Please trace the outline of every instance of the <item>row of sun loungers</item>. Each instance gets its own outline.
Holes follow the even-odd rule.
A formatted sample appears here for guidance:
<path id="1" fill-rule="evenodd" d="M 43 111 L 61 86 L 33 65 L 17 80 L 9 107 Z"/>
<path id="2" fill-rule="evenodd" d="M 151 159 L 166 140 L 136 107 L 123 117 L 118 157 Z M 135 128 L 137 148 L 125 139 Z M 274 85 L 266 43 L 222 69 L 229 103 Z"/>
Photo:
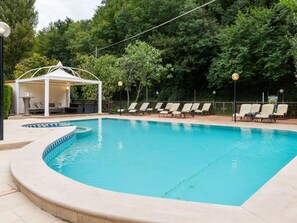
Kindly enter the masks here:
<path id="1" fill-rule="evenodd" d="M 148 108 L 149 104 L 150 103 L 143 103 L 139 109 L 136 109 L 137 103 L 133 102 L 135 103 L 131 103 L 131 104 L 127 110 L 127 112 L 131 114 L 140 113 L 144 114 L 146 112 L 151 113 L 156 110 L 159 114 L 159 116 L 169 116 L 167 115 L 176 116 L 182 116 L 183 114 L 184 118 L 187 114 L 191 114 L 193 116 L 196 114 L 208 114 L 211 106 L 211 103 L 204 103 L 201 109 L 199 109 L 200 103 L 185 103 L 182 109 L 179 112 L 180 104 L 181 103 L 167 103 L 165 107 L 163 109 L 162 107 L 163 103 L 157 103 L 155 107 L 153 108 Z M 123 112 L 121 113 L 125 112 L 125 109 L 118 109 L 117 111 L 118 113 Z"/>
<path id="2" fill-rule="evenodd" d="M 261 104 L 242 104 L 240 110 L 240 112 L 235 115 L 233 113 L 233 119 L 236 118 L 240 118 L 240 120 L 246 120 L 250 121 L 255 120 L 255 121 L 262 120 L 260 121 L 266 120 L 266 119 L 270 121 L 274 120 L 274 122 L 276 118 L 285 118 L 287 114 L 288 108 L 288 104 L 280 104 L 277 106 L 277 110 L 278 111 L 274 112 L 274 105 L 272 104 L 264 104 L 261 109 Z"/>
<path id="3" fill-rule="evenodd" d="M 212 103 L 204 103 L 201 109 L 199 109 L 201 103 L 185 103 L 180 111 L 180 103 L 167 103 L 163 109 L 162 107 L 163 103 L 157 103 L 154 108 L 150 108 L 148 102 L 143 103 L 139 109 L 136 109 L 138 103 L 134 102 L 128 108 L 127 112 L 131 114 L 144 114 L 145 112 L 150 113 L 154 111 L 158 112 L 160 116 L 182 116 L 186 117 L 187 113 L 193 116 L 196 114 L 208 114 Z M 273 104 L 264 104 L 261 108 L 261 104 L 242 104 L 239 113 L 233 114 L 233 118 L 249 121 L 267 120 L 271 121 L 277 118 L 285 118 L 287 114 L 288 108 L 288 104 L 279 104 L 275 113 Z M 125 112 L 125 109 L 119 109 L 118 112 Z"/>

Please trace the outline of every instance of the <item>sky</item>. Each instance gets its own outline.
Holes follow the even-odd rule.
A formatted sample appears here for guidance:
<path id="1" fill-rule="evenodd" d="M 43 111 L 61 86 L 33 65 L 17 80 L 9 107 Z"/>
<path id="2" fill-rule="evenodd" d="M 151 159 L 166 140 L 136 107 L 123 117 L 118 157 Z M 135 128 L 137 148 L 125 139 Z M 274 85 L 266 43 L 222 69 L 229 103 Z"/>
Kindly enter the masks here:
<path id="1" fill-rule="evenodd" d="M 36 0 L 35 7 L 38 12 L 38 20 L 37 31 L 41 30 L 42 28 L 47 27 L 50 23 L 59 20 L 57 19 L 65 20 L 67 17 L 75 21 L 83 19 L 91 19 L 94 14 L 96 9 L 98 5 L 100 5 L 101 0 Z"/>

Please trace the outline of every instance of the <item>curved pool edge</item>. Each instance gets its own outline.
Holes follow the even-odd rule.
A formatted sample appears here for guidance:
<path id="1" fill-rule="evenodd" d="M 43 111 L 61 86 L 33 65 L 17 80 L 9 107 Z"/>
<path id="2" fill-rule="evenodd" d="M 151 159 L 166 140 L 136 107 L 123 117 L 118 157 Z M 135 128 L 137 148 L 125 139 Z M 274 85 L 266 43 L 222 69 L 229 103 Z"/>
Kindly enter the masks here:
<path id="1" fill-rule="evenodd" d="M 58 139 L 74 131 L 76 127 L 66 127 L 56 131 L 52 134 L 39 139 L 24 147 L 11 161 L 11 171 L 13 179 L 19 189 L 23 193 L 38 206 L 50 213 L 63 219 L 73 222 L 99 222 L 103 221 L 122 222 L 215 222 L 268 222 L 268 217 L 256 214 L 258 212 L 252 209 L 263 201 L 262 197 L 259 201 L 258 192 L 264 194 L 268 191 L 264 189 L 265 185 L 253 196 L 240 207 L 218 205 L 172 200 L 119 193 L 96 188 L 79 183 L 55 172 L 46 165 L 42 158 L 42 154 L 45 148 Z M 294 160 L 295 168 L 297 165 L 296 157 Z M 265 202 L 272 204 L 271 199 Z M 296 200 L 296 194 L 294 190 L 295 195 L 294 199 Z M 282 176 L 285 174 L 276 174 Z M 63 191 L 61 194 L 61 187 Z"/>

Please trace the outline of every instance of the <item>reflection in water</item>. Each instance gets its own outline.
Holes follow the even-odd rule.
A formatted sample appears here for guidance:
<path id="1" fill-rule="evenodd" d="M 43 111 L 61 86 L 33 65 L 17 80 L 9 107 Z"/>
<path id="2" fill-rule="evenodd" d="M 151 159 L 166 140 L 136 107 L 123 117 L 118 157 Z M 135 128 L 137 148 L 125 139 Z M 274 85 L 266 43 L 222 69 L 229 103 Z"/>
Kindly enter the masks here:
<path id="1" fill-rule="evenodd" d="M 240 131 L 243 138 L 251 138 L 252 137 L 251 128 L 240 128 Z"/>
<path id="2" fill-rule="evenodd" d="M 192 125 L 187 123 L 184 123 L 184 127 L 185 131 L 192 131 Z"/>
<path id="3" fill-rule="evenodd" d="M 98 142 L 100 149 L 102 146 L 102 139 L 103 141 L 102 132 L 102 119 L 98 119 Z"/>
<path id="4" fill-rule="evenodd" d="M 179 131 L 180 127 L 180 124 L 178 123 L 171 123 L 172 130 L 177 131 Z"/>
<path id="5" fill-rule="evenodd" d="M 120 150 L 120 152 L 123 148 L 123 143 L 122 142 L 118 142 L 118 150 Z"/>
<path id="6" fill-rule="evenodd" d="M 135 120 L 130 120 L 130 123 L 132 128 L 136 128 L 137 126 L 137 121 Z"/>
<path id="7" fill-rule="evenodd" d="M 141 121 L 141 124 L 144 129 L 148 129 L 149 127 L 149 122 L 147 121 Z"/>

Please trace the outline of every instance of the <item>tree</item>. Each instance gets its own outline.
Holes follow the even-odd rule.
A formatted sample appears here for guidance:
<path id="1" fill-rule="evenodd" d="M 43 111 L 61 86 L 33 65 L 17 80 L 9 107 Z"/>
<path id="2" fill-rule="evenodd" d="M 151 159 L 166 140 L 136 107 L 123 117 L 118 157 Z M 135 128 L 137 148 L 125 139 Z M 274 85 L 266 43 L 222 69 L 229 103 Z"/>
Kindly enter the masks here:
<path id="1" fill-rule="evenodd" d="M 65 32 L 65 36 L 67 40 L 67 48 L 71 53 L 71 55 L 75 55 L 76 56 L 88 54 L 93 50 L 92 42 L 91 37 L 90 31 L 91 27 L 91 21 L 89 20 L 81 20 L 81 21 L 70 23 L 68 28 Z M 71 58 L 71 64 L 75 59 L 77 58 Z"/>
<path id="2" fill-rule="evenodd" d="M 34 29 L 37 23 L 37 13 L 34 8 L 35 0 L 18 0 L 14 1 L 8 0 L 0 0 L 0 21 L 6 22 L 11 28 L 11 35 L 7 38 L 5 38 L 5 52 L 4 63 L 5 65 L 4 70 L 4 74 L 6 79 L 13 79 L 13 72 L 15 65 L 19 62 L 24 58 L 30 55 L 32 49 L 34 44 Z"/>
<path id="3" fill-rule="evenodd" d="M 162 79 L 170 78 L 169 70 L 171 69 L 171 65 L 167 64 L 163 67 L 162 62 L 161 51 L 143 42 L 137 40 L 135 44 L 129 44 L 126 48 L 124 57 L 121 61 L 120 65 L 124 73 L 123 78 L 125 86 L 127 91 L 127 95 L 132 85 L 136 86 L 137 92 L 135 101 L 138 101 L 141 90 L 145 87 L 150 87 L 154 82 L 158 82 Z"/>
<path id="4" fill-rule="evenodd" d="M 174 41 L 171 41 L 172 46 L 171 61 L 173 61 L 174 71 L 174 77 L 171 82 L 169 88 L 172 88 L 170 99 L 177 100 L 190 98 L 191 93 L 199 86 L 200 91 L 203 91 L 207 86 L 206 76 L 213 57 L 217 55 L 217 45 L 215 39 L 219 26 L 216 20 L 210 16 L 208 12 L 204 9 L 200 9 L 179 20 Z M 194 1 L 187 1 L 184 6 L 183 11 L 185 12 L 197 7 L 199 5 Z"/>
<path id="5" fill-rule="evenodd" d="M 70 26 L 74 22 L 67 17 L 65 21 L 59 20 L 53 23 L 51 23 L 49 27 L 43 29 L 38 33 L 37 38 L 36 44 L 35 51 L 36 52 L 47 57 L 51 59 L 56 59 L 60 61 L 64 64 L 68 66 L 74 66 L 73 62 L 76 55 L 69 49 L 69 39 L 67 35 L 67 32 Z"/>
<path id="6" fill-rule="evenodd" d="M 290 45 L 288 39 L 284 38 L 289 32 L 291 24 L 287 20 L 288 11 L 282 7 L 274 7 L 273 9 L 261 8 L 250 9 L 247 13 L 240 12 L 236 20 L 235 24 L 228 27 L 220 31 L 218 35 L 218 43 L 220 47 L 220 54 L 213 60 L 208 77 L 210 87 L 222 88 L 227 84 L 231 84 L 231 74 L 237 72 L 240 74 L 241 86 L 257 89 L 257 86 L 261 86 L 262 90 L 268 90 L 277 85 L 278 82 L 284 80 L 289 72 Z"/>
<path id="7" fill-rule="evenodd" d="M 15 66 L 14 74 L 14 78 L 16 79 L 18 78 L 27 71 L 31 70 L 31 69 L 43 67 L 48 66 L 52 66 L 57 64 L 58 62 L 58 61 L 54 59 L 50 60 L 50 59 L 46 57 L 36 53 L 32 53 L 34 54 L 30 57 L 22 60 Z M 46 73 L 44 73 L 40 72 L 36 75 L 42 75 Z M 32 76 L 32 73 L 31 74 Z"/>
<path id="8" fill-rule="evenodd" d="M 80 59 L 82 63 L 81 67 L 89 71 L 98 77 L 102 82 L 102 91 L 103 99 L 108 100 L 110 100 L 114 95 L 117 89 L 117 83 L 120 79 L 120 73 L 121 71 L 117 68 L 116 63 L 117 59 L 115 56 L 109 55 L 105 55 L 98 58 L 93 57 L 95 56 L 84 56 L 80 58 Z M 98 91 L 96 86 L 83 86 L 82 89 L 84 98 L 89 99 L 96 99 Z"/>
<path id="9" fill-rule="evenodd" d="M 292 55 L 294 60 L 295 70 L 296 72 L 297 70 L 297 3 L 296 1 L 286 0 L 280 0 L 280 3 L 284 5 L 289 8 L 292 12 L 293 13 L 294 25 L 294 34 L 293 32 L 291 39 L 290 37 L 290 41 L 292 49 Z"/>

